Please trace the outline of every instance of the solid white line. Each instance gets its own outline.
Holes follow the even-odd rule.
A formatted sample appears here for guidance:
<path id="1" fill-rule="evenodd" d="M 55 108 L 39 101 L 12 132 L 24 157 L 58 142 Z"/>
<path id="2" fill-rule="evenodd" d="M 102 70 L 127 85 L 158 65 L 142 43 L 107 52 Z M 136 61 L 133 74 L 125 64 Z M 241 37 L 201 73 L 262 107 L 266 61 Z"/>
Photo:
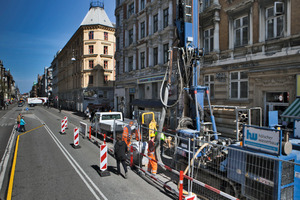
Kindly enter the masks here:
<path id="1" fill-rule="evenodd" d="M 88 176 L 84 171 L 79 165 L 76 161 L 65 148 L 60 142 L 51 130 L 42 120 L 38 118 L 41 123 L 45 124 L 44 126 L 46 130 L 47 130 L 49 134 L 60 149 L 69 162 L 87 186 L 91 192 L 92 192 L 96 199 L 100 199 L 98 195 L 95 193 L 94 189 L 96 190 L 102 197 L 104 200 L 108 200 L 104 195 L 99 189 L 96 185 Z M 91 185 L 88 182 L 84 179 L 83 174 L 85 177 L 91 184 Z M 92 185 L 94 188 L 95 189 L 90 186 Z"/>
<path id="2" fill-rule="evenodd" d="M 8 161 L 10 157 L 11 151 L 14 141 L 15 137 L 14 138 L 16 131 L 16 124 L 13 128 L 11 135 L 7 144 L 7 146 L 6 148 L 3 156 L 0 163 L 0 192 L 3 184 L 3 183 L 5 175 L 5 174 L 7 167 Z"/>

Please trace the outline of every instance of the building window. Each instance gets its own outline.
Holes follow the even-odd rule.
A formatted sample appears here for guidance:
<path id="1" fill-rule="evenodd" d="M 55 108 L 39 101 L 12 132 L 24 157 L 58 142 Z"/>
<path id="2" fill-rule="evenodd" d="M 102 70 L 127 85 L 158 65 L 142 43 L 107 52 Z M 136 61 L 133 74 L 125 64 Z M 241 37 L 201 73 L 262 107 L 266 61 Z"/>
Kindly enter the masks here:
<path id="1" fill-rule="evenodd" d="M 128 70 L 129 72 L 133 70 L 133 56 L 132 56 L 128 58 Z"/>
<path id="2" fill-rule="evenodd" d="M 108 32 L 104 32 L 104 40 L 106 40 L 107 42 L 108 38 Z"/>
<path id="3" fill-rule="evenodd" d="M 203 6 L 205 10 L 207 8 L 210 7 L 211 3 L 211 0 L 203 0 Z"/>
<path id="4" fill-rule="evenodd" d="M 108 61 L 105 60 L 104 63 L 104 69 L 108 69 Z"/>
<path id="5" fill-rule="evenodd" d="M 168 44 L 164 44 L 163 47 L 163 52 L 164 58 L 163 56 L 164 61 L 163 59 L 164 63 L 166 63 L 168 62 L 168 58 L 169 52 L 168 53 L 169 49 L 169 44 L 167 43 Z"/>
<path id="6" fill-rule="evenodd" d="M 108 75 L 104 75 L 104 82 L 107 83 L 109 79 L 108 80 Z"/>
<path id="7" fill-rule="evenodd" d="M 141 33 L 140 37 L 141 39 L 145 37 L 145 22 L 142 22 L 140 25 L 140 35 Z"/>
<path id="8" fill-rule="evenodd" d="M 153 33 L 157 32 L 158 30 L 158 14 L 157 14 L 153 16 Z"/>
<path id="9" fill-rule="evenodd" d="M 230 75 L 230 98 L 235 99 L 244 99 L 248 98 L 248 76 L 247 72 L 231 72 Z"/>
<path id="10" fill-rule="evenodd" d="M 234 29 L 235 47 L 242 46 L 248 44 L 248 16 L 243 16 L 245 17 L 241 17 L 234 20 Z"/>
<path id="11" fill-rule="evenodd" d="M 213 46 L 214 46 L 213 42 L 214 38 L 213 39 L 214 29 L 212 28 L 210 29 L 208 29 L 204 31 L 204 49 L 205 53 L 208 53 L 213 51 Z"/>
<path id="12" fill-rule="evenodd" d="M 140 55 L 140 67 L 141 69 L 145 68 L 145 52 L 141 52 Z"/>
<path id="13" fill-rule="evenodd" d="M 121 0 L 117 0 L 116 2 L 116 6 L 119 6 L 121 2 Z"/>
<path id="14" fill-rule="evenodd" d="M 140 9 L 141 11 L 145 9 L 145 0 L 140 0 Z"/>
<path id="15" fill-rule="evenodd" d="M 128 8 L 128 19 L 133 13 L 134 15 L 134 3 L 133 3 L 129 5 Z"/>
<path id="16" fill-rule="evenodd" d="M 275 15 L 274 12 L 274 5 L 273 7 L 267 8 L 266 11 L 266 37 L 267 39 L 271 39 L 281 37 L 284 35 L 284 16 L 283 12 L 280 14 Z"/>
<path id="17" fill-rule="evenodd" d="M 103 54 L 107 55 L 108 53 L 108 46 L 104 46 L 103 49 Z"/>
<path id="18" fill-rule="evenodd" d="M 169 8 L 163 10 L 163 28 L 166 28 L 168 26 L 169 14 L 168 9 Z"/>
<path id="19" fill-rule="evenodd" d="M 204 82 L 205 86 L 207 86 L 209 90 L 209 94 L 210 96 L 208 97 L 213 98 L 214 98 L 214 84 L 215 86 L 214 81 L 214 75 L 205 75 L 204 78 Z"/>
<path id="20" fill-rule="evenodd" d="M 93 60 L 89 60 L 89 67 L 90 69 L 94 68 L 94 61 Z"/>
<path id="21" fill-rule="evenodd" d="M 94 31 L 90 31 L 89 34 L 89 40 L 95 39 L 94 38 Z"/>
<path id="22" fill-rule="evenodd" d="M 93 84 L 93 76 L 91 75 L 90 74 L 88 84 L 91 85 Z"/>
<path id="23" fill-rule="evenodd" d="M 130 29 L 129 32 L 129 44 L 130 46 L 133 42 L 133 29 Z"/>
<path id="24" fill-rule="evenodd" d="M 93 54 L 94 53 L 94 49 L 93 45 L 89 45 L 89 54 Z"/>
<path id="25" fill-rule="evenodd" d="M 158 64 L 158 48 L 157 47 L 153 49 L 153 62 L 154 66 Z"/>

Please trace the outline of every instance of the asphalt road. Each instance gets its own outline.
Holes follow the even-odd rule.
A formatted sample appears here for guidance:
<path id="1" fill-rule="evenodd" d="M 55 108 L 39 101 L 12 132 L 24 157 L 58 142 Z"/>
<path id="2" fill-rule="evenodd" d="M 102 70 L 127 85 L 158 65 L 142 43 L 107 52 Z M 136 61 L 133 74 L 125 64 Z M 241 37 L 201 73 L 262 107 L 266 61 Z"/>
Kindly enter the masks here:
<path id="1" fill-rule="evenodd" d="M 73 129 L 79 126 L 79 121 L 83 121 L 82 118 L 69 112 L 64 112 L 60 113 L 55 109 L 36 106 L 27 111 L 23 110 L 22 112 L 25 118 L 27 133 L 19 136 L 19 141 L 18 145 L 15 169 L 12 166 L 13 161 L 11 157 L 1 191 L 0 196 L 1 199 L 6 199 L 7 193 L 11 193 L 12 199 L 63 199 L 122 199 L 126 200 L 143 199 L 173 199 L 165 193 L 163 189 L 156 187 L 134 172 L 130 170 L 128 179 L 124 179 L 123 176 L 116 175 L 116 163 L 114 158 L 108 155 L 108 170 L 111 176 L 101 177 L 98 172 L 100 156 L 99 147 L 87 140 L 80 137 L 80 149 L 73 149 Z M 60 135 L 60 121 L 64 116 L 68 116 L 69 120 L 68 127 L 66 135 Z M 20 108 L 15 107 L 7 113 L 6 119 L 15 120 Z M 14 173 L 14 177 L 11 191 L 8 188 L 9 180 L 12 170 Z M 13 128 L 11 127 L 4 131 L 7 135 L 11 134 Z M 0 133 L 4 133 L 1 128 Z"/>

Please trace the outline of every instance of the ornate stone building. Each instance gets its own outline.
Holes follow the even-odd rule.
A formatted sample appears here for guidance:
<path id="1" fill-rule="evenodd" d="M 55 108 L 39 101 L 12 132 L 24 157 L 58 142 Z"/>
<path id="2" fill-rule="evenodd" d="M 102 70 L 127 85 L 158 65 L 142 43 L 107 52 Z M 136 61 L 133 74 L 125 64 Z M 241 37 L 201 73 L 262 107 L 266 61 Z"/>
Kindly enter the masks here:
<path id="1" fill-rule="evenodd" d="M 108 17 L 104 9 L 104 4 L 100 2 L 92 2 L 89 10 L 77 31 L 74 34 L 61 51 L 59 51 L 52 62 L 54 91 L 54 99 L 66 109 L 70 109 L 80 111 L 84 111 L 88 104 L 101 104 L 105 107 L 113 107 L 113 85 L 115 78 L 115 65 L 114 61 L 115 43 L 115 29 Z"/>
<path id="2" fill-rule="evenodd" d="M 176 0 L 168 0 L 164 1 L 160 0 L 116 0 L 116 7 L 115 11 L 116 21 L 116 69 L 115 106 L 116 110 L 123 111 L 126 117 L 133 118 L 133 111 L 155 111 L 160 112 L 162 107 L 159 96 L 159 92 L 168 63 L 168 51 L 172 46 L 175 38 L 174 29 L 175 31 L 174 22 L 176 10 Z M 177 92 L 173 92 L 169 99 L 177 99 Z"/>
<path id="3" fill-rule="evenodd" d="M 228 105 L 252 107 L 260 106 L 263 110 L 263 119 L 264 125 L 268 125 L 268 111 L 272 111 L 277 110 L 280 114 L 296 99 L 296 75 L 300 73 L 300 17 L 299 12 L 300 6 L 297 0 L 276 1 L 271 0 L 204 0 L 201 6 L 199 30 L 200 34 L 200 45 L 204 48 L 205 54 L 201 68 L 201 83 L 210 86 L 212 104 L 219 105 Z"/>

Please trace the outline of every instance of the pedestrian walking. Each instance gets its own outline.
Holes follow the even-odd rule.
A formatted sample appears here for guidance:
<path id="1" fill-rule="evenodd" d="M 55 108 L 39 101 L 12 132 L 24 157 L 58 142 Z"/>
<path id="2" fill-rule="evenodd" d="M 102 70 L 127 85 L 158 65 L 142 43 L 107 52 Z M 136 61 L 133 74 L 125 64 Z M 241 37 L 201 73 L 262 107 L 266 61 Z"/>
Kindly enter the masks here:
<path id="1" fill-rule="evenodd" d="M 60 103 L 59 108 L 59 113 L 61 113 L 61 112 L 62 107 Z"/>
<path id="2" fill-rule="evenodd" d="M 19 113 L 19 115 L 17 117 L 17 131 L 21 130 L 20 129 L 20 126 L 21 116 L 22 118 L 21 113 Z"/>
<path id="3" fill-rule="evenodd" d="M 127 179 L 127 173 L 126 158 L 127 158 L 126 154 L 128 151 L 126 143 L 123 141 L 121 135 L 119 135 L 121 134 L 117 135 L 117 142 L 115 144 L 114 148 L 114 152 L 117 164 L 117 173 L 119 176 L 120 172 L 120 164 L 121 162 L 124 169 L 125 175 L 125 179 Z"/>
<path id="4" fill-rule="evenodd" d="M 25 132 L 26 130 L 25 131 L 25 126 L 26 122 L 24 120 L 24 116 L 22 116 L 20 122 L 20 127 L 19 132 Z"/>

